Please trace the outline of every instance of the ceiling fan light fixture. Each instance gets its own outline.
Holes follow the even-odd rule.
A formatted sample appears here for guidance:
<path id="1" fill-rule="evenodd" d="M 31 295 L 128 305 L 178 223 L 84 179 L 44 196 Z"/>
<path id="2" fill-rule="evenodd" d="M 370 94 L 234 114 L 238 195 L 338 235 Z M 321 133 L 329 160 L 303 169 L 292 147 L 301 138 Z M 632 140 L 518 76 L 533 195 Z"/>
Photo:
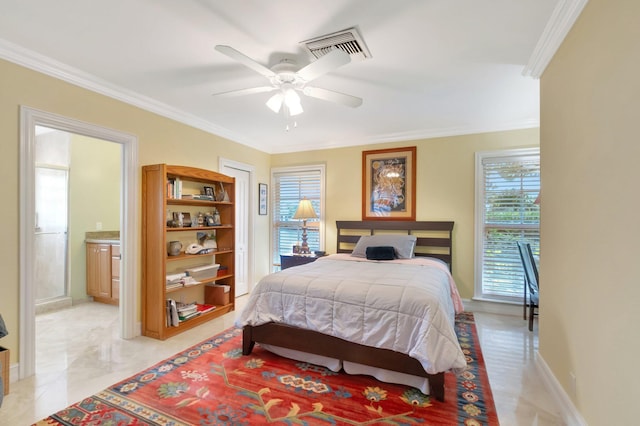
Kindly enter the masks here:
<path id="1" fill-rule="evenodd" d="M 282 93 L 278 93 L 269 98 L 269 99 L 266 103 L 267 107 L 276 113 L 279 113 L 282 106 L 284 97 Z"/>
<path id="2" fill-rule="evenodd" d="M 289 88 L 284 90 L 284 102 L 289 111 L 289 115 L 293 116 L 301 114 L 303 111 L 301 104 L 300 96 L 296 92 L 294 89 Z"/>

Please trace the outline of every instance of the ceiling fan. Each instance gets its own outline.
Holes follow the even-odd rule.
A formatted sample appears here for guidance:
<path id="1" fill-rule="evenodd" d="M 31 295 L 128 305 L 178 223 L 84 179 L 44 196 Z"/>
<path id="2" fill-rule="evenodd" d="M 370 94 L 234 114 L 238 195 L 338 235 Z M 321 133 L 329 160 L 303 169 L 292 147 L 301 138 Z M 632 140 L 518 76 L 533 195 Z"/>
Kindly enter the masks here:
<path id="1" fill-rule="evenodd" d="M 242 89 L 213 94 L 213 96 L 227 97 L 277 91 L 265 104 L 273 111 L 279 113 L 283 106 L 285 115 L 294 116 L 303 112 L 298 92 L 302 93 L 307 96 L 355 108 L 362 104 L 362 99 L 357 97 L 317 87 L 307 86 L 309 82 L 350 62 L 351 58 L 347 53 L 339 49 L 334 49 L 314 62 L 300 69 L 292 60 L 284 59 L 269 69 L 240 52 L 229 46 L 216 44 L 215 49 L 220 52 L 262 75 L 269 80 L 270 85 Z"/>

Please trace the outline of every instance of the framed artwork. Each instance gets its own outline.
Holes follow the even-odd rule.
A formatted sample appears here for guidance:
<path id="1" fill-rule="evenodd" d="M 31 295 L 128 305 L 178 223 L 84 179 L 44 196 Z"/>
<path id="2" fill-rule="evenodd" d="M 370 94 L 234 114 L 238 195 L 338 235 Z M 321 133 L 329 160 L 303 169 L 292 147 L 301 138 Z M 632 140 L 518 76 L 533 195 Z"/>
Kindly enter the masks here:
<path id="1" fill-rule="evenodd" d="M 210 186 L 203 186 L 204 194 L 205 195 L 212 197 L 212 199 L 215 199 L 214 190 L 214 188 Z"/>
<path id="2" fill-rule="evenodd" d="M 267 184 L 261 183 L 259 183 L 259 215 L 267 215 L 268 204 L 268 188 Z"/>
<path id="3" fill-rule="evenodd" d="M 414 221 L 416 216 L 416 147 L 395 148 L 367 151 L 363 151 L 362 162 L 362 220 L 406 220 Z"/>

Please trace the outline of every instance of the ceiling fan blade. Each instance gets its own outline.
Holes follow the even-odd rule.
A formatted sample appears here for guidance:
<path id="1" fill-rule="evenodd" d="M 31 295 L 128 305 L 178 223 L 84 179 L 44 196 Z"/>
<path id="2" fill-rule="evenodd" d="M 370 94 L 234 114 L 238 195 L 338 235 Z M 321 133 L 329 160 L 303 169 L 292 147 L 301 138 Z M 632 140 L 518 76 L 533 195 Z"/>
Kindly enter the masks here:
<path id="1" fill-rule="evenodd" d="M 215 48 L 216 50 L 237 61 L 249 68 L 268 78 L 274 77 L 275 73 L 266 67 L 258 63 L 249 57 L 229 46 L 223 45 L 216 45 Z"/>
<path id="2" fill-rule="evenodd" d="M 262 87 L 257 87 L 242 89 L 234 90 L 225 92 L 215 93 L 211 96 L 224 97 L 233 97 L 253 94 L 260 93 L 269 92 L 277 89 L 272 86 L 264 86 Z"/>
<path id="3" fill-rule="evenodd" d="M 303 89 L 303 93 L 308 96 L 315 98 L 340 104 L 354 108 L 358 107 L 362 104 L 363 100 L 361 98 L 325 89 L 314 87 L 308 87 L 308 86 Z"/>
<path id="4" fill-rule="evenodd" d="M 298 76 L 308 82 L 322 75 L 332 71 L 352 61 L 351 60 L 350 56 L 345 52 L 339 49 L 335 49 L 313 62 L 297 72 Z"/>

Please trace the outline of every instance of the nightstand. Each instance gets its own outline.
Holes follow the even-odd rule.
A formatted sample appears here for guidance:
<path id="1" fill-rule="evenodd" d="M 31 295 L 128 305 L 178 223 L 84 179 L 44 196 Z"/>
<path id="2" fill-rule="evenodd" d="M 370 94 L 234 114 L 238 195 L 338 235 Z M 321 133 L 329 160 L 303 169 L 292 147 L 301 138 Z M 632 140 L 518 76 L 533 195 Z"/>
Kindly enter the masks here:
<path id="1" fill-rule="evenodd" d="M 281 270 L 283 270 L 292 267 L 314 262 L 318 257 L 314 255 L 302 255 L 289 254 L 285 255 L 280 255 L 281 265 Z"/>

